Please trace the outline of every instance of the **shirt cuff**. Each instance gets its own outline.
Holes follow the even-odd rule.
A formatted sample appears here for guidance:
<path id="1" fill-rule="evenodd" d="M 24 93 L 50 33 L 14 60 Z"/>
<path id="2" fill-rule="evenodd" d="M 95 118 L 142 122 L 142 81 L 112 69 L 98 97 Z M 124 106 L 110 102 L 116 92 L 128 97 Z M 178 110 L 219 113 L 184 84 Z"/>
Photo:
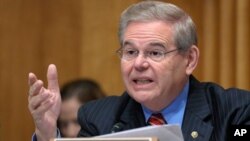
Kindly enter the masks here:
<path id="1" fill-rule="evenodd" d="M 35 132 L 32 136 L 32 140 L 30 141 L 37 141 L 37 138 Z M 56 138 L 61 138 L 60 130 L 57 128 L 57 133 Z"/>

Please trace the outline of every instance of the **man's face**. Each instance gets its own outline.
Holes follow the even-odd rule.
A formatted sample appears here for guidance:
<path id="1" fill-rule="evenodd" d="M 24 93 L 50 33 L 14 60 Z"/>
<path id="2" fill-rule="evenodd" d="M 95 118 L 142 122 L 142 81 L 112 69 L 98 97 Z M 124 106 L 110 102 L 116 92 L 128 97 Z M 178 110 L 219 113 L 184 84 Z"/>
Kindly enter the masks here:
<path id="1" fill-rule="evenodd" d="M 131 97 L 132 97 L 138 102 L 142 104 L 150 109 L 154 111 L 160 110 L 170 104 L 176 96 L 180 93 L 187 81 L 188 75 L 186 72 L 188 62 L 188 58 L 186 54 L 181 54 L 177 51 L 174 51 L 165 55 L 165 57 L 160 61 L 156 61 L 152 60 L 149 56 L 145 56 L 144 52 L 159 50 L 167 52 L 168 51 L 174 50 L 177 48 L 174 43 L 173 38 L 173 31 L 170 25 L 160 21 L 156 21 L 152 22 L 134 22 L 130 23 L 125 31 L 124 35 L 123 48 L 126 49 L 131 49 L 139 51 L 139 55 L 135 58 L 131 60 L 121 59 L 121 68 L 123 77 L 125 84 L 126 89 Z"/>
<path id="2" fill-rule="evenodd" d="M 77 121 L 77 112 L 79 108 L 81 105 L 77 98 L 74 97 L 63 101 L 62 100 L 61 110 L 58 121 L 59 125 L 59 128 L 64 138 L 65 137 L 70 137 L 75 138 L 80 130 L 80 126 Z"/>

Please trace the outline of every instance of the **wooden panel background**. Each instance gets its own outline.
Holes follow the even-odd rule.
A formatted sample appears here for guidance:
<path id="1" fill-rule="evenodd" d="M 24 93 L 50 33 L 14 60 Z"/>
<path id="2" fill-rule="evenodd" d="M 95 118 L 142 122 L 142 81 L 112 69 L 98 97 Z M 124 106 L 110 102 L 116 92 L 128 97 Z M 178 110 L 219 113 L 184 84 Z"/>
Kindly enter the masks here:
<path id="1" fill-rule="evenodd" d="M 59 72 L 59 79 L 60 85 L 67 81 L 81 77 L 86 77 L 91 78 L 100 83 L 105 91 L 110 95 L 119 95 L 123 90 L 123 85 L 120 75 L 119 60 L 114 51 L 119 47 L 117 35 L 118 22 L 121 11 L 129 5 L 141 0 L 0 0 L 0 88 L 1 92 L 0 97 L 0 141 L 30 140 L 34 127 L 31 116 L 28 111 L 27 104 L 27 94 L 28 92 L 27 79 L 28 72 L 32 71 L 38 75 L 42 80 L 46 80 L 46 72 L 48 64 L 53 63 L 57 65 Z M 221 40 L 223 34 L 218 34 L 219 27 L 224 27 L 221 22 L 217 22 L 222 15 L 218 16 L 217 12 L 222 9 L 224 4 L 228 5 L 228 1 L 222 0 L 167 0 L 176 4 L 183 8 L 192 16 L 198 27 L 199 40 L 199 44 L 202 56 L 198 68 L 195 72 L 196 76 L 202 80 L 216 81 L 227 87 L 230 86 L 238 86 L 246 89 L 250 89 L 249 77 L 249 66 L 244 65 L 249 63 L 249 50 L 245 52 L 240 49 L 237 51 L 238 55 L 229 56 L 231 62 L 236 66 L 238 65 L 237 61 L 241 58 L 245 60 L 239 69 L 232 69 L 233 74 L 236 72 L 240 74 L 241 78 L 236 75 L 232 76 L 230 80 L 224 79 L 228 76 L 221 77 L 225 70 L 218 67 L 224 65 L 223 61 L 219 65 L 220 52 L 214 53 L 220 45 L 225 46 Z M 249 43 L 249 27 L 244 34 L 236 33 L 237 23 L 231 23 L 236 29 L 230 33 L 235 35 L 227 38 L 232 39 L 237 35 L 244 37 L 230 42 L 233 44 L 246 48 L 245 44 Z M 235 9 L 242 9 L 242 3 L 239 3 Z M 213 55 L 205 55 L 210 51 L 218 58 L 213 58 Z M 247 14 L 244 23 L 249 23 L 249 18 Z M 242 12 L 238 12 L 239 16 L 244 15 L 244 7 Z M 230 0 L 232 6 L 237 2 Z M 238 43 L 243 39 L 244 45 Z M 243 51 L 244 55 L 237 60 Z M 215 46 L 212 48 L 204 49 L 210 46 Z M 244 5 L 248 5 L 249 12 L 249 3 Z M 238 29 L 241 31 L 245 29 Z M 233 51 L 237 49 L 232 48 Z"/>

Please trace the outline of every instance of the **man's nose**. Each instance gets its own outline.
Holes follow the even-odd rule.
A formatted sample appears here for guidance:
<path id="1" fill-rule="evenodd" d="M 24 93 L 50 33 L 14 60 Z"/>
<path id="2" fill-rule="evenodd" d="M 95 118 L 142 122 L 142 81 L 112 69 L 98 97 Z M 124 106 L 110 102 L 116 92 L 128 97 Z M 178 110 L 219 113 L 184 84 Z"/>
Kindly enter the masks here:
<path id="1" fill-rule="evenodd" d="M 143 70 L 147 69 L 149 66 L 148 57 L 141 53 L 142 54 L 137 54 L 139 55 L 135 58 L 134 63 L 134 67 L 138 70 L 140 71 Z"/>

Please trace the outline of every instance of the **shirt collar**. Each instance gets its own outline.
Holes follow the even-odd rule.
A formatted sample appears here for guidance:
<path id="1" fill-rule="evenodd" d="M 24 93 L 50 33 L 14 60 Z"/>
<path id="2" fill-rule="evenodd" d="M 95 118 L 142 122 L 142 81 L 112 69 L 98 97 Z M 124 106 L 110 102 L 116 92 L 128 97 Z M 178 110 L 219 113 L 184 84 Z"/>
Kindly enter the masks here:
<path id="1" fill-rule="evenodd" d="M 169 124 L 177 124 L 181 126 L 182 124 L 183 119 L 186 105 L 187 101 L 188 94 L 189 88 L 189 80 L 188 83 L 187 83 L 182 91 L 171 104 L 162 110 L 161 112 L 164 118 L 167 122 Z M 142 107 L 146 122 L 148 122 L 147 121 L 152 113 L 151 111 L 144 106 L 142 104 Z"/>

